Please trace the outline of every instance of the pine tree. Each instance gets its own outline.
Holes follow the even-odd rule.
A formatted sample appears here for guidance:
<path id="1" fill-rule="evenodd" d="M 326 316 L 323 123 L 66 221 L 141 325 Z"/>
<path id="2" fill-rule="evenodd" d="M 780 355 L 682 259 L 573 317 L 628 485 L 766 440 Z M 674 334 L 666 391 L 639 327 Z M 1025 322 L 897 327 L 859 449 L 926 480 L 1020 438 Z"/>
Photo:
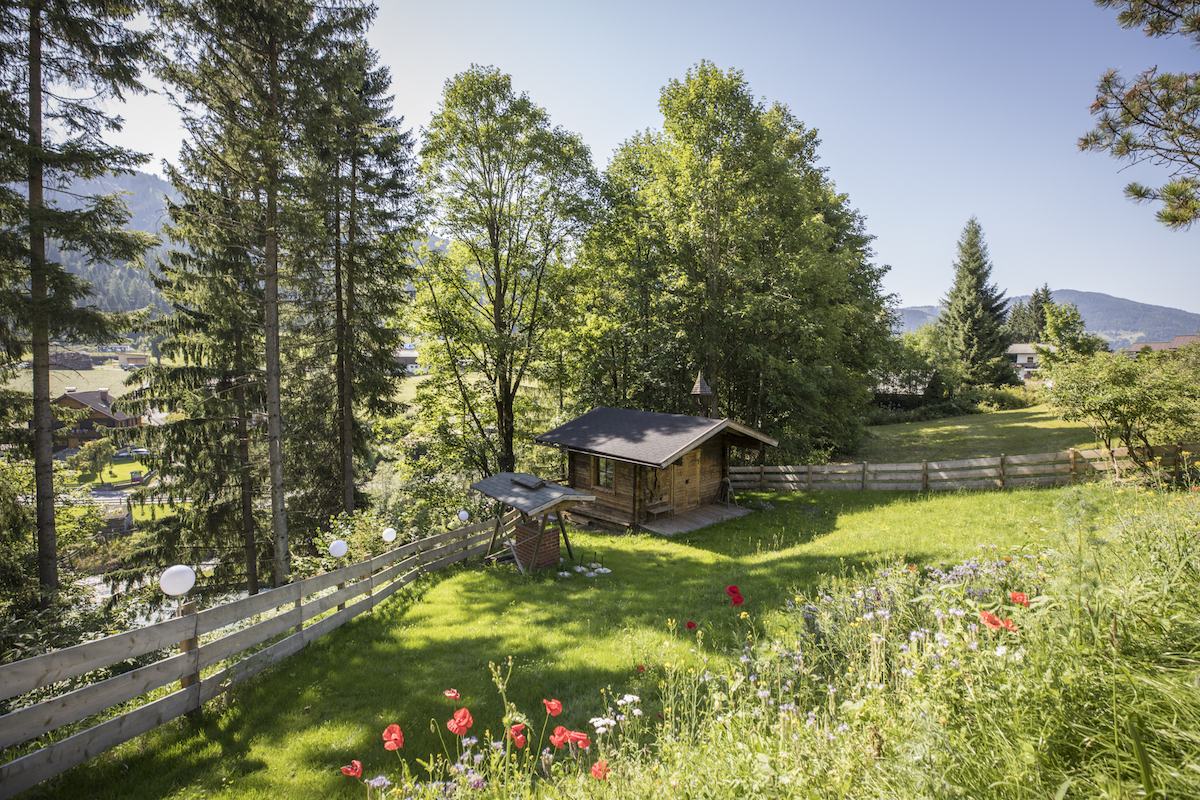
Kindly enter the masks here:
<path id="1" fill-rule="evenodd" d="M 995 284 L 988 284 L 992 269 L 982 231 L 976 218 L 972 217 L 966 225 L 958 243 L 958 257 L 955 263 L 955 279 L 950 291 L 943 301 L 945 310 L 937 323 L 943 328 L 952 351 L 963 363 L 963 380 L 964 384 L 998 386 L 1016 381 L 1006 358 L 1008 342 L 1004 334 L 1006 296 Z"/>
<path id="2" fill-rule="evenodd" d="M 158 73 L 171 88 L 190 138 L 220 160 L 219 168 L 231 183 L 253 180 L 255 212 L 238 220 L 246 228 L 252 261 L 262 284 L 266 421 L 275 586 L 289 581 L 290 553 L 285 497 L 281 343 L 281 298 L 286 294 L 289 271 L 295 263 L 312 255 L 312 208 L 295 184 L 304 153 L 303 126 L 320 102 L 322 45 L 342 37 L 344 31 L 363 31 L 371 11 L 354 1 L 326 6 L 307 0 L 251 0 L 236 4 L 210 0 L 169 0 L 163 3 L 162 19 L 170 32 L 170 54 L 159 63 Z M 238 140 L 236 147 L 212 147 L 210 137 L 216 133 Z"/>
<path id="3" fill-rule="evenodd" d="M 124 202 L 114 195 L 97 195 L 75 210 L 61 208 L 55 188 L 77 177 L 97 178 L 109 172 L 129 172 L 146 157 L 102 142 L 104 131 L 120 130 L 119 120 L 104 113 L 102 102 L 142 90 L 138 68 L 148 52 L 151 36 L 125 28 L 142 4 L 104 0 L 76 0 L 72 3 L 32 1 L 5 4 L 0 13 L 0 102 L 3 125 L 0 131 L 0 279 L 1 336 L 9 356 L 18 348 L 32 350 L 33 435 L 39 576 L 44 591 L 58 589 L 52 448 L 53 419 L 49 385 L 49 347 L 51 338 L 80 342 L 110 341 L 126 325 L 89 304 L 90 286 L 49 256 L 49 247 L 86 254 L 86 260 L 108 261 L 137 259 L 153 237 L 122 230 L 130 216 Z"/>
<path id="4" fill-rule="evenodd" d="M 1027 303 L 1018 299 L 1008 310 L 1005 331 L 1007 337 L 1011 342 L 1036 343 L 1044 341 L 1046 322 L 1046 307 L 1054 302 L 1047 283 L 1031 294 Z"/>

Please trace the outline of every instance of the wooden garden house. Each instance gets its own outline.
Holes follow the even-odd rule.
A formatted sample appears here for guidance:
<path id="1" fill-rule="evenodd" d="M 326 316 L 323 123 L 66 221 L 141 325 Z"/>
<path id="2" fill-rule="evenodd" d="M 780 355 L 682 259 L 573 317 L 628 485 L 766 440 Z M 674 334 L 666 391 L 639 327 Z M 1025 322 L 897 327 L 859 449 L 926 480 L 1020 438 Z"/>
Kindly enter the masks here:
<path id="1" fill-rule="evenodd" d="M 596 500 L 573 507 L 571 514 L 636 528 L 650 520 L 692 511 L 706 505 L 729 500 L 729 449 L 734 446 L 759 450 L 779 442 L 734 420 L 600 407 L 535 438 L 536 443 L 558 447 L 568 452 L 568 486 L 595 495 Z"/>

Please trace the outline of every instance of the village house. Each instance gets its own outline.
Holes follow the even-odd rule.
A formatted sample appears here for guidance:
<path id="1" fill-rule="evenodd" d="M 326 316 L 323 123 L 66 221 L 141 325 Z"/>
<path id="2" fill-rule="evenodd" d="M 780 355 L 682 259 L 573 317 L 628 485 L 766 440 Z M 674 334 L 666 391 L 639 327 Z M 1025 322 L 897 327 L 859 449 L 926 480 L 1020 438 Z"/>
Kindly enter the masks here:
<path id="1" fill-rule="evenodd" d="M 56 448 L 62 447 L 77 448 L 91 441 L 101 438 L 105 429 L 138 427 L 143 423 L 140 417 L 132 416 L 112 408 L 113 399 L 106 388 L 90 391 L 77 391 L 75 387 L 66 387 L 65 393 L 52 401 L 55 405 L 79 411 L 87 411 L 83 416 L 71 423 L 56 422 L 55 439 Z"/>

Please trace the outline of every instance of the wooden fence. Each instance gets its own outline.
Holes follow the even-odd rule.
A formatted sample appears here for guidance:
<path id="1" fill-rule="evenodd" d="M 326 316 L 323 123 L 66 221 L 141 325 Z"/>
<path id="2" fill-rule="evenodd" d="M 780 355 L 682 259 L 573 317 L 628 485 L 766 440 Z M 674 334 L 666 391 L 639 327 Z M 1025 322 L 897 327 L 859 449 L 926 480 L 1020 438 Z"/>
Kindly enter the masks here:
<path id="1" fill-rule="evenodd" d="M 0 716 L 0 751 L 117 707 L 179 681 L 180 688 L 95 725 L 0 766 L 0 799 L 8 798 L 136 736 L 192 711 L 360 614 L 370 610 L 421 575 L 487 552 L 498 521 L 494 519 L 413 542 L 371 559 L 196 613 L 194 604 L 188 603 L 178 617 L 76 646 L 0 666 L 0 698 L 6 699 L 178 645 L 179 652 L 150 664 Z M 507 529 L 518 514 L 512 511 L 501 518 Z"/>
<path id="2" fill-rule="evenodd" d="M 1135 466 L 1126 447 L 1113 450 L 1071 450 L 1053 453 L 966 459 L 885 464 L 830 464 L 826 465 L 729 467 L 732 489 L 794 490 L 799 491 L 830 490 L 904 490 L 919 491 L 990 488 L 1036 485 L 1057 485 L 1105 475 L 1119 475 Z M 1138 450 L 1139 455 L 1150 454 L 1160 468 L 1177 475 L 1194 463 L 1200 444 L 1180 444 Z"/>

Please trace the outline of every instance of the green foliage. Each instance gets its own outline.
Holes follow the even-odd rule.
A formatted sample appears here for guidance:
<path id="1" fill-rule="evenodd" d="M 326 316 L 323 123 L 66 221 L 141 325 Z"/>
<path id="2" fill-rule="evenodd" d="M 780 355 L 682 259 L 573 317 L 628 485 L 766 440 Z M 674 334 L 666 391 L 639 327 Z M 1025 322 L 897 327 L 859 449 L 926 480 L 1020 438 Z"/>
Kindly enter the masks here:
<path id="1" fill-rule="evenodd" d="M 1145 352 L 1133 358 L 1120 354 L 1100 352 L 1088 357 L 1082 357 L 1056 363 L 1050 373 L 1046 391 L 1047 398 L 1066 421 L 1086 421 L 1107 449 L 1118 446 L 1131 448 L 1130 458 L 1144 468 L 1148 466 L 1147 456 L 1138 455 L 1132 448 L 1156 445 L 1154 431 L 1197 427 L 1197 413 L 1200 388 L 1196 374 L 1168 354 Z"/>
<path id="2" fill-rule="evenodd" d="M 138 11 L 140 3 L 81 0 L 69 4 L 39 3 L 5 6 L 0 16 L 0 116 L 0 314 L 0 344 L 6 364 L 27 345 L 32 357 L 32 429 L 40 583 L 48 593 L 59 589 L 54 509 L 52 415 L 49 391 L 49 344 L 51 337 L 73 343 L 111 341 L 127 324 L 121 317 L 103 313 L 89 302 L 93 289 L 54 258 L 56 252 L 79 252 L 88 260 L 136 260 L 154 238 L 148 235 L 122 229 L 130 217 L 124 201 L 115 194 L 94 195 L 77 208 L 62 204 L 60 187 L 74 178 L 93 179 L 110 172 L 128 171 L 147 157 L 103 142 L 105 132 L 121 130 L 120 118 L 107 114 L 103 103 L 143 89 L 139 79 L 140 65 L 150 49 L 153 33 L 131 31 L 127 25 Z"/>
<path id="3" fill-rule="evenodd" d="M 1007 338 L 1014 343 L 1036 343 L 1044 341 L 1046 324 L 1046 308 L 1054 302 L 1048 284 L 1044 284 L 1033 292 L 1027 303 L 1019 299 L 1008 309 L 1005 331 Z"/>
<path id="4" fill-rule="evenodd" d="M 1005 297 L 995 284 L 988 284 L 992 269 L 981 227 L 973 216 L 967 223 L 959 240 L 954 282 L 943 302 L 945 309 L 938 322 L 952 358 L 962 363 L 961 381 L 965 386 L 998 386 L 1018 383 L 1006 356 L 1008 341 L 1003 328 L 1005 320 Z"/>
<path id="5" fill-rule="evenodd" d="M 112 464 L 116 452 L 112 442 L 105 438 L 85 443 L 75 455 L 70 457 L 68 464 L 71 468 L 83 472 L 89 473 L 102 479 L 104 468 Z"/>
<path id="6" fill-rule="evenodd" d="M 1196 73 L 1160 73 L 1156 66 L 1129 80 L 1113 69 L 1101 77 L 1091 112 L 1098 118 L 1096 127 L 1078 141 L 1081 150 L 1108 153 L 1118 159 L 1136 163 L 1146 162 L 1169 168 L 1171 179 L 1157 189 L 1133 182 L 1126 186 L 1126 196 L 1138 202 L 1161 202 L 1156 218 L 1170 229 L 1187 230 L 1200 216 L 1200 74 Z M 1150 37 L 1180 36 L 1200 46 L 1200 3 L 1195 0 L 1096 0 L 1097 6 L 1119 9 L 1118 22 L 1125 29 L 1140 27 Z"/>
<path id="7" fill-rule="evenodd" d="M 713 415 L 732 417 L 779 438 L 781 459 L 800 459 L 853 443 L 860 433 L 858 415 L 866 408 L 873 385 L 872 374 L 887 343 L 890 325 L 880 282 L 886 269 L 873 265 L 863 220 L 816 162 L 817 136 L 784 106 L 757 101 L 740 72 L 701 62 L 681 80 L 673 80 L 661 90 L 662 131 L 639 134 L 620 146 L 605 177 L 609 212 L 588 238 L 585 258 L 592 269 L 579 279 L 574 317 L 582 321 L 574 335 L 581 406 L 605 405 L 694 414 L 689 391 L 699 370 L 715 392 Z"/>
<path id="8" fill-rule="evenodd" d="M 551 125 L 549 115 L 526 96 L 514 94 L 510 77 L 493 68 L 475 66 L 446 82 L 443 101 L 424 136 L 421 167 L 429 221 L 453 241 L 448 255 L 432 255 L 419 271 L 417 329 L 431 337 L 422 343 L 422 358 L 434 374 L 420 389 L 427 401 L 454 408 L 462 461 L 481 475 L 515 469 L 519 392 L 537 370 L 549 332 L 564 321 L 555 315 L 567 283 L 575 246 L 593 214 L 597 184 L 589 150 L 577 136 Z"/>
<path id="9" fill-rule="evenodd" d="M 908 409 L 889 407 L 885 404 L 870 410 L 865 416 L 866 423 L 871 426 L 933 420 L 970 414 L 1006 411 L 1030 408 L 1041 401 L 1037 392 L 1020 387 L 1007 387 L 1002 389 L 976 388 L 964 390 L 949 400 L 924 404 Z M 1002 449 L 996 452 L 1007 452 Z"/>
<path id="10" fill-rule="evenodd" d="M 1050 303 L 1045 307 L 1046 323 L 1044 330 L 1044 340 L 1047 346 L 1035 346 L 1042 364 L 1041 370 L 1044 376 L 1052 377 L 1056 365 L 1066 362 L 1089 358 L 1095 354 L 1109 349 L 1104 339 L 1087 331 L 1086 322 L 1073 303 L 1058 304 Z"/>

